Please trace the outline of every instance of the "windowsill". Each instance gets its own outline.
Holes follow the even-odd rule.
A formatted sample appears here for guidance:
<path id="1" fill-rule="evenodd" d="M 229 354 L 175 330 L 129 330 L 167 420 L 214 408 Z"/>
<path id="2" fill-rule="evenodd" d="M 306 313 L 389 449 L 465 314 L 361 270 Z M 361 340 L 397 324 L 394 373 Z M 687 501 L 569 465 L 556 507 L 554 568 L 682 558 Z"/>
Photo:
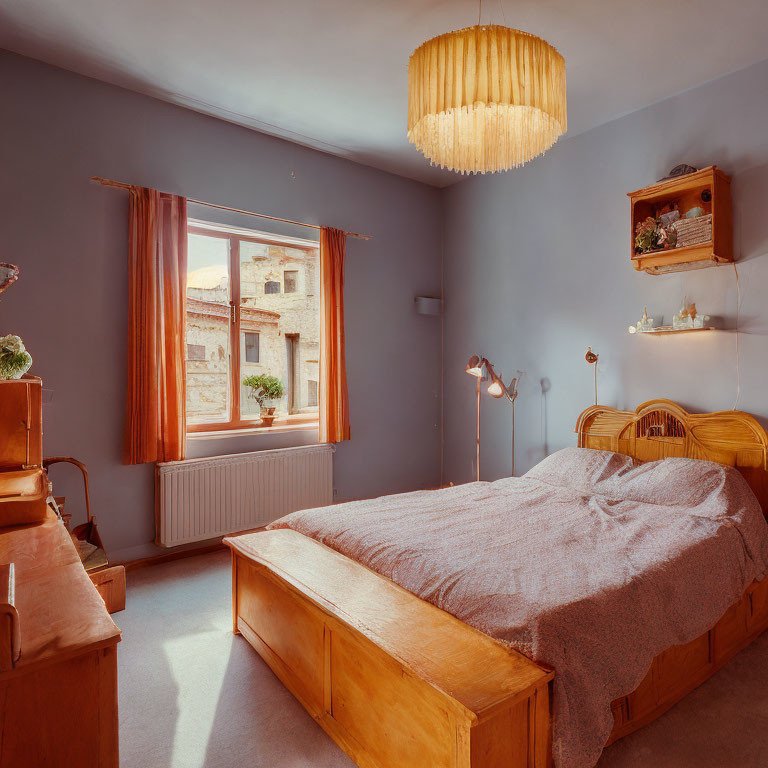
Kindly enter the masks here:
<path id="1" fill-rule="evenodd" d="M 187 433 L 187 440 L 204 439 L 214 439 L 253 435 L 278 434 L 293 432 L 300 432 L 315 431 L 319 429 L 319 425 L 317 421 L 312 422 L 298 423 L 287 422 L 267 427 L 261 427 L 257 426 L 234 429 L 213 429 L 206 431 L 196 431 Z"/>

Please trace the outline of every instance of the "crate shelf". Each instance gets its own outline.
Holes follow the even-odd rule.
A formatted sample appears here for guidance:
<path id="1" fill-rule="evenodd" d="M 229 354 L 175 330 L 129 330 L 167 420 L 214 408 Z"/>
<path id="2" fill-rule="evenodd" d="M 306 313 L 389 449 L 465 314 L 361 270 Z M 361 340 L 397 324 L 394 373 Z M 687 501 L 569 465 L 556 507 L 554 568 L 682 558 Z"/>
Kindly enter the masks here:
<path id="1" fill-rule="evenodd" d="M 710 166 L 699 171 L 664 181 L 628 194 L 631 202 L 630 255 L 633 268 L 650 274 L 660 274 L 730 264 L 733 260 L 733 244 L 730 178 L 715 166 Z M 692 207 L 701 207 L 705 214 L 712 214 L 712 239 L 708 242 L 646 253 L 636 253 L 634 243 L 636 225 L 648 217 L 655 217 L 658 206 L 675 202 L 682 215 Z"/>

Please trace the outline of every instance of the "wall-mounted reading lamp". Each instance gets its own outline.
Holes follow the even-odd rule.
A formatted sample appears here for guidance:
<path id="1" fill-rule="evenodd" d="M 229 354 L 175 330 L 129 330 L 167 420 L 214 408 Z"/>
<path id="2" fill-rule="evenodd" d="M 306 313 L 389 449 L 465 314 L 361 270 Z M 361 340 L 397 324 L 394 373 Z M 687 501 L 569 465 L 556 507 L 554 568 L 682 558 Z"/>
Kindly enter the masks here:
<path id="1" fill-rule="evenodd" d="M 512 476 L 515 472 L 514 408 L 514 403 L 517 396 L 517 378 L 513 378 L 509 385 L 505 385 L 500 376 L 496 374 L 493 366 L 486 358 L 473 355 L 468 361 L 465 372 L 477 378 L 476 395 L 476 480 L 480 481 L 480 405 L 481 383 L 485 377 L 484 368 L 490 378 L 491 382 L 486 391 L 497 400 L 505 396 L 512 406 Z"/>
<path id="2" fill-rule="evenodd" d="M 593 351 L 589 346 L 584 358 L 589 365 L 594 365 L 594 380 L 595 402 L 596 406 L 598 403 L 598 361 L 599 355 Z"/>

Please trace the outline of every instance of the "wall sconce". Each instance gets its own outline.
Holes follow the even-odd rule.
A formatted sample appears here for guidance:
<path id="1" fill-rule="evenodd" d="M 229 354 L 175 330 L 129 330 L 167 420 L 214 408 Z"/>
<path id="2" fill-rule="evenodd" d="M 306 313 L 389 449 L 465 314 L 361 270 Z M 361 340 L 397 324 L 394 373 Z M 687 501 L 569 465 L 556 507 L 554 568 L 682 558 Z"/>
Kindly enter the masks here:
<path id="1" fill-rule="evenodd" d="M 438 298 L 419 296 L 414 299 L 416 311 L 418 314 L 428 316 L 440 316 L 442 309 L 442 300 Z"/>
<path id="2" fill-rule="evenodd" d="M 464 371 L 477 378 L 476 389 L 476 481 L 480 481 L 480 405 L 481 383 L 485 378 L 486 371 L 491 382 L 487 389 L 488 394 L 497 399 L 505 397 L 512 405 L 512 473 L 514 477 L 515 469 L 514 409 L 514 402 L 517 396 L 517 378 L 513 378 L 509 385 L 505 385 L 501 377 L 496 373 L 492 364 L 486 358 L 474 355 L 469 359 Z"/>

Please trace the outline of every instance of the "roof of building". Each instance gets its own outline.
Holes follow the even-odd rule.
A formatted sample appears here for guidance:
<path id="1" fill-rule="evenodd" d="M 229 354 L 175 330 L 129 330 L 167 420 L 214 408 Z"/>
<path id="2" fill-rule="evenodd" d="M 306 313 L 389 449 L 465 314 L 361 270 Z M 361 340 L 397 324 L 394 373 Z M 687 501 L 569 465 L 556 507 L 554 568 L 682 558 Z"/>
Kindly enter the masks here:
<path id="1" fill-rule="evenodd" d="M 229 318 L 230 309 L 229 305 L 192 298 L 187 298 L 187 313 L 210 317 Z M 250 307 L 242 306 L 240 309 L 241 327 L 250 327 L 254 325 L 268 323 L 277 323 L 281 315 L 277 312 Z"/>

